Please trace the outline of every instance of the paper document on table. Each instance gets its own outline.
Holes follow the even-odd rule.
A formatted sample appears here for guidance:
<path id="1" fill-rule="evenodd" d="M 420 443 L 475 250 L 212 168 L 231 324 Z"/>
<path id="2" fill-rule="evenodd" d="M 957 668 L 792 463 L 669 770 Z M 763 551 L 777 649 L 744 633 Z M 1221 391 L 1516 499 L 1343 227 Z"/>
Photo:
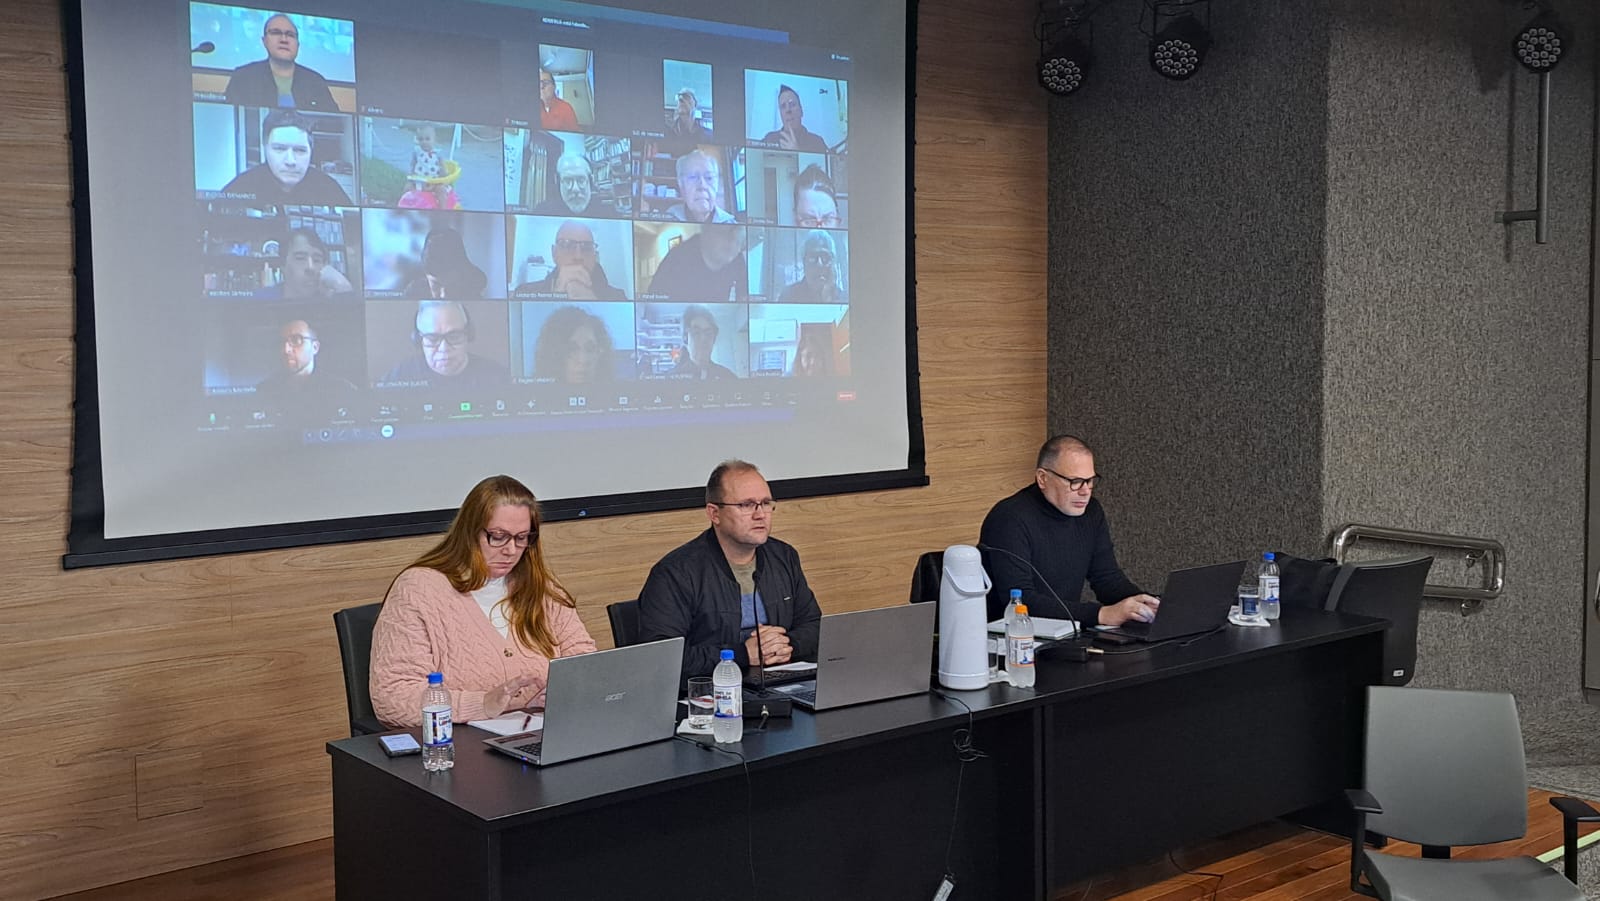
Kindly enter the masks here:
<path id="1" fill-rule="evenodd" d="M 544 714 L 536 713 L 517 712 L 492 719 L 469 721 L 468 725 L 503 736 L 538 730 L 542 729 Z"/>
<path id="2" fill-rule="evenodd" d="M 816 662 L 802 661 L 796 661 L 787 664 L 767 666 L 763 668 L 765 672 L 769 673 L 778 672 L 805 672 L 814 671 L 817 667 Z"/>
<path id="3" fill-rule="evenodd" d="M 1076 626 L 1074 621 L 1041 617 L 1031 617 L 1034 628 L 1035 639 L 1061 639 L 1075 634 Z M 987 627 L 989 632 L 1001 635 L 1005 634 L 1005 623 L 1003 619 L 990 622 Z"/>

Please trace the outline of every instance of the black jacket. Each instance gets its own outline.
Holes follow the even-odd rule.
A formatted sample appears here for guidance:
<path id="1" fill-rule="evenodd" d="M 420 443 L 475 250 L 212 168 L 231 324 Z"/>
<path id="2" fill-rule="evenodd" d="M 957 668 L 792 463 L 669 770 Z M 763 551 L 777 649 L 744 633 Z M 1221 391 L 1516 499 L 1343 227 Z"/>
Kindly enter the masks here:
<path id="1" fill-rule="evenodd" d="M 993 584 L 987 599 L 990 619 L 1002 617 L 1010 589 L 1020 589 L 1032 615 L 1059 618 L 1064 615 L 1062 604 L 1068 605 L 1073 619 L 1092 625 L 1098 621 L 1099 607 L 1143 592 L 1122 571 L 1116 560 L 1109 525 L 1098 499 L 1092 498 L 1082 516 L 1067 516 L 1050 504 L 1035 483 L 996 503 L 981 526 L 982 559 Z M 1079 600 L 1086 579 L 1101 604 Z"/>
<path id="2" fill-rule="evenodd" d="M 239 67 L 232 72 L 225 94 L 227 102 L 238 105 L 278 108 L 278 96 L 276 83 L 267 60 L 259 60 Z M 326 80 L 314 70 L 297 64 L 292 81 L 291 92 L 296 109 L 339 113 Z"/>
<path id="3" fill-rule="evenodd" d="M 713 530 L 708 528 L 699 536 L 667 554 L 651 570 L 639 597 L 640 641 L 648 641 L 683 636 L 686 640 L 681 676 L 709 675 L 718 662 L 722 648 L 733 649 L 736 662 L 743 668 L 750 664 L 744 643 L 749 634 L 741 632 L 740 589 Z M 785 627 L 794 650 L 793 660 L 815 660 L 821 611 L 801 569 L 799 556 L 792 546 L 771 537 L 756 550 L 755 582 L 767 614 L 768 623 Z"/>

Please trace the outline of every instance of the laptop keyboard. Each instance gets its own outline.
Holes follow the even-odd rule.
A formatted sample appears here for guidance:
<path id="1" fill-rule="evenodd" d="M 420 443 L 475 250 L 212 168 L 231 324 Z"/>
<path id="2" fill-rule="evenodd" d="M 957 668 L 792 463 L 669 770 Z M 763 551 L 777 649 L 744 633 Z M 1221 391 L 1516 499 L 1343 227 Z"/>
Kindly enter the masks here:
<path id="1" fill-rule="evenodd" d="M 542 748 L 542 736 L 541 738 L 528 741 L 510 746 L 515 750 L 526 754 L 535 760 L 539 759 Z"/>

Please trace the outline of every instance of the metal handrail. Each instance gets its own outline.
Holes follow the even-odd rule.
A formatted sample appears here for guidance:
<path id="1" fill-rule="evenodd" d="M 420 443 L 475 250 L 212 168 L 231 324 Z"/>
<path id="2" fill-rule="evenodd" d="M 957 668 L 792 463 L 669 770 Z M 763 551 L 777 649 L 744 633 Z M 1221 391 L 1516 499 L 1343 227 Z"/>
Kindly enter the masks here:
<path id="1" fill-rule="evenodd" d="M 1466 616 L 1478 612 L 1483 602 L 1498 598 L 1503 590 L 1505 579 L 1505 548 L 1497 540 L 1358 524 L 1346 524 L 1335 531 L 1332 541 L 1335 563 L 1343 564 L 1348 551 L 1360 537 L 1408 544 L 1425 545 L 1464 551 L 1467 567 L 1474 567 L 1481 561 L 1485 563 L 1486 584 L 1479 588 L 1424 584 L 1423 597 L 1461 601 L 1461 615 Z"/>

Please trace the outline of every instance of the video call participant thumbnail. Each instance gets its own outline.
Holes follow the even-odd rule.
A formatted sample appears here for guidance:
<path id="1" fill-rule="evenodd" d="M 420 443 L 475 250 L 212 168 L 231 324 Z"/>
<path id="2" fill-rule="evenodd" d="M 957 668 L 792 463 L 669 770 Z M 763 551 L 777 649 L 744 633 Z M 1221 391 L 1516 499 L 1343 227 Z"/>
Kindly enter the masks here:
<path id="1" fill-rule="evenodd" d="M 222 189 L 224 193 L 267 203 L 350 206 L 350 197 L 334 179 L 316 167 L 312 157 L 314 128 L 311 119 L 293 110 L 274 110 L 265 117 L 261 127 L 263 162 L 240 173 Z"/>
<path id="2" fill-rule="evenodd" d="M 594 384 L 611 381 L 613 377 L 613 339 L 603 319 L 579 307 L 563 306 L 551 314 L 542 325 L 535 346 L 534 375 L 538 380 L 574 385 Z"/>
<path id="3" fill-rule="evenodd" d="M 737 225 L 709 225 L 679 243 L 666 254 L 652 276 L 648 290 L 652 294 L 669 300 L 719 302 L 747 300 L 749 295 L 749 277 L 744 249 L 745 228 Z"/>
<path id="4" fill-rule="evenodd" d="M 550 659 L 592 652 L 597 649 L 577 613 L 574 599 L 545 563 L 540 542 L 540 521 L 537 498 L 518 480 L 502 475 L 483 480 L 471 489 L 442 540 L 395 577 L 373 630 L 369 687 L 375 715 L 390 728 L 416 728 L 422 719 L 418 702 L 429 672 L 443 672 L 455 722 L 497 717 L 509 710 L 542 704 Z"/>
<path id="5" fill-rule="evenodd" d="M 490 388 L 508 384 L 510 375 L 504 365 L 474 351 L 475 331 L 466 307 L 461 302 L 426 300 L 418 304 L 412 336 L 413 353 L 393 367 L 384 378 L 385 382 L 425 383 L 434 388 Z"/>
<path id="6" fill-rule="evenodd" d="M 275 300 L 311 300 L 345 298 L 353 295 L 352 285 L 342 272 L 329 264 L 328 248 L 316 231 L 309 228 L 297 228 L 290 231 L 281 246 L 281 281 L 251 293 L 253 298 Z"/>
<path id="7" fill-rule="evenodd" d="M 802 571 L 799 555 L 792 546 L 770 536 L 775 507 L 769 485 L 755 466 L 742 460 L 729 460 L 716 467 L 707 482 L 705 511 L 711 526 L 697 537 L 667 554 L 652 568 L 639 595 L 640 641 L 651 641 L 675 637 L 685 637 L 682 678 L 710 674 L 725 647 L 733 649 L 736 663 L 745 668 L 755 664 L 773 665 L 816 658 L 821 609 Z"/>
<path id="8" fill-rule="evenodd" d="M 793 189 L 794 225 L 804 228 L 820 228 L 829 229 L 843 227 L 843 220 L 838 211 L 837 193 L 833 181 L 820 166 L 813 164 L 802 170 L 796 178 Z"/>
<path id="9" fill-rule="evenodd" d="M 535 212 L 545 215 L 592 217 L 611 216 L 616 214 L 613 207 L 596 196 L 592 171 L 589 161 L 579 153 L 568 151 L 561 154 L 556 163 L 558 182 L 558 195 L 545 201 Z"/>
<path id="10" fill-rule="evenodd" d="M 696 149 L 678 158 L 676 162 L 676 175 L 680 201 L 668 207 L 668 215 L 676 221 L 703 223 L 735 223 L 737 219 L 720 205 L 722 198 L 721 165 L 716 157 L 702 150 Z"/>
<path id="11" fill-rule="evenodd" d="M 822 137 L 806 129 L 803 123 L 804 108 L 798 93 L 794 88 L 785 84 L 780 86 L 776 100 L 781 127 L 766 134 L 760 140 L 765 143 L 776 144 L 780 149 L 814 152 L 826 152 L 829 148 Z"/>
<path id="12" fill-rule="evenodd" d="M 734 379 L 738 377 L 734 371 L 714 361 L 713 357 L 720 330 L 716 320 L 705 306 L 691 305 L 684 310 L 682 317 L 682 330 L 683 348 L 674 367 L 669 373 L 670 377 L 701 380 L 715 380 Z"/>
<path id="13" fill-rule="evenodd" d="M 357 392 L 357 387 L 346 379 L 330 372 L 326 362 L 320 368 L 318 363 L 324 349 L 316 328 L 305 319 L 294 319 L 285 323 L 278 332 L 281 368 L 256 386 L 257 394 L 269 397 L 310 397 L 314 395 L 332 401 L 342 400 Z"/>
<path id="14" fill-rule="evenodd" d="M 814 230 L 807 234 L 802 249 L 802 278 L 784 287 L 780 294 L 779 302 L 798 303 L 841 304 L 847 302 L 842 272 L 837 260 L 834 240 L 828 231 Z"/>
<path id="15" fill-rule="evenodd" d="M 272 16 L 265 21 L 261 40 L 267 55 L 265 59 L 243 65 L 232 71 L 225 93 L 226 102 L 246 106 L 292 108 L 317 111 L 338 111 L 325 78 L 317 72 L 296 62 L 300 51 L 299 30 L 289 16 L 280 13 Z"/>
<path id="16" fill-rule="evenodd" d="M 680 87 L 674 97 L 674 108 L 667 121 L 662 147 L 675 155 L 685 154 L 698 145 L 712 143 L 712 134 L 702 123 L 698 96 L 688 87 Z"/>
<path id="17" fill-rule="evenodd" d="M 420 274 L 407 285 L 405 291 L 405 297 L 461 300 L 482 298 L 488 285 L 488 275 L 470 259 L 461 233 L 452 227 L 436 226 L 429 230 L 423 244 Z"/>
<path id="18" fill-rule="evenodd" d="M 573 300 L 617 301 L 627 299 L 623 290 L 610 284 L 605 272 L 597 258 L 598 247 L 592 230 L 584 223 L 568 220 L 560 226 L 550 250 L 554 265 L 546 277 L 537 281 L 520 284 L 513 290 L 516 295 L 541 294 L 566 297 Z"/>

